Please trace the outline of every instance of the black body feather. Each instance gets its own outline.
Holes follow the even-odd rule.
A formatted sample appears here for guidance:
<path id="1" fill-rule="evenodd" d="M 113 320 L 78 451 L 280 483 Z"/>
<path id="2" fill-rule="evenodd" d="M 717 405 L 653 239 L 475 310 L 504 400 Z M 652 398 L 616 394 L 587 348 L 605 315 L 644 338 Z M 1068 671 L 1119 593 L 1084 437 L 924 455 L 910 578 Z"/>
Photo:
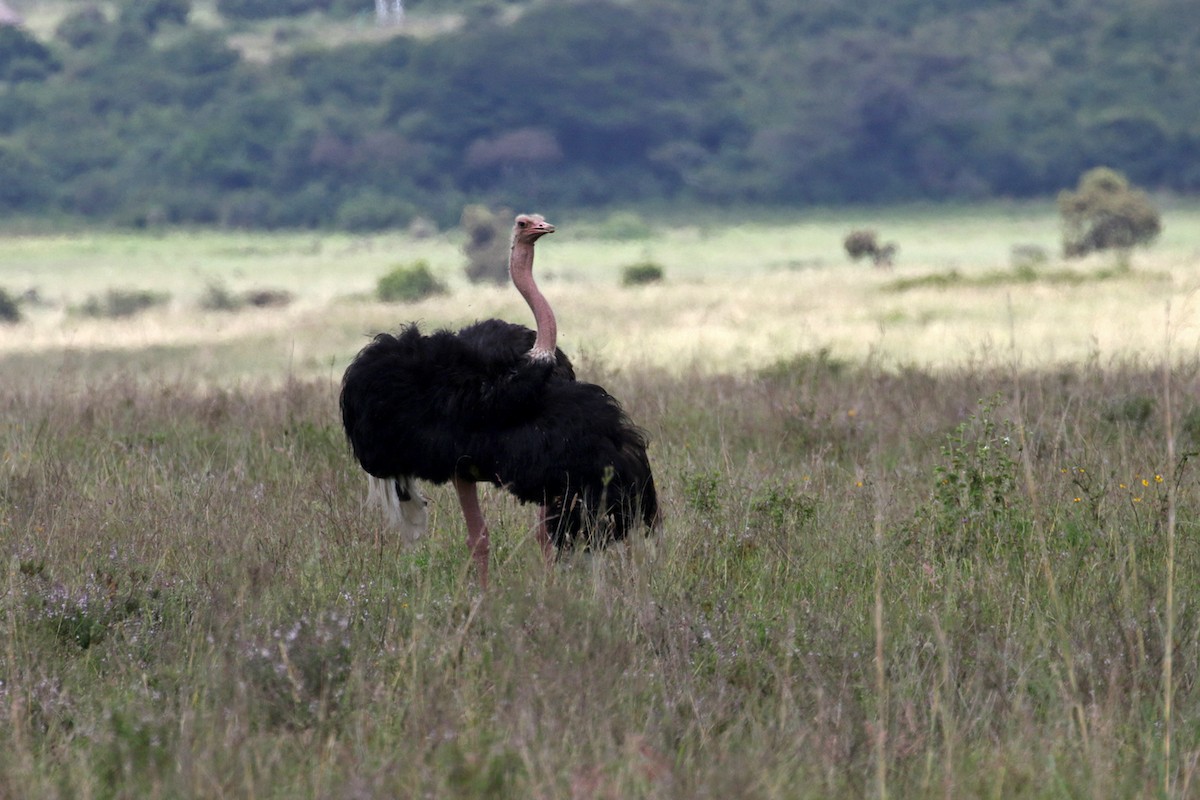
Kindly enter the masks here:
<path id="1" fill-rule="evenodd" d="M 657 499 L 644 436 L 630 421 L 617 401 L 599 386 L 576 381 L 570 361 L 558 350 L 556 361 L 534 361 L 527 358 L 536 334 L 526 327 L 489 319 L 455 333 L 442 330 L 423 336 L 414 324 L 396 336 L 381 333 L 356 356 L 344 375 L 341 397 L 343 424 L 356 457 L 367 472 L 378 478 L 413 476 L 437 484 L 458 478 L 503 486 L 522 501 L 547 505 L 550 536 L 556 546 L 571 545 L 581 538 L 590 544 L 621 538 L 640 521 L 652 526 L 658 515 Z"/>

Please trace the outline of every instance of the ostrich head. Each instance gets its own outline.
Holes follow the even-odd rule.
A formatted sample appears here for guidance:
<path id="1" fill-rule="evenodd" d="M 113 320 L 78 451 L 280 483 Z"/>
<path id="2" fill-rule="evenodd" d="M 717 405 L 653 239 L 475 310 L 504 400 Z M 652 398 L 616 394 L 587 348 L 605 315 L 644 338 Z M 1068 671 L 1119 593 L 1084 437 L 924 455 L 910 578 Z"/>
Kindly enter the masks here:
<path id="1" fill-rule="evenodd" d="M 533 245 L 541 236 L 555 232 L 555 226 L 545 221 L 543 216 L 536 214 L 521 214 L 516 217 L 513 229 L 513 245 L 520 244 Z"/>

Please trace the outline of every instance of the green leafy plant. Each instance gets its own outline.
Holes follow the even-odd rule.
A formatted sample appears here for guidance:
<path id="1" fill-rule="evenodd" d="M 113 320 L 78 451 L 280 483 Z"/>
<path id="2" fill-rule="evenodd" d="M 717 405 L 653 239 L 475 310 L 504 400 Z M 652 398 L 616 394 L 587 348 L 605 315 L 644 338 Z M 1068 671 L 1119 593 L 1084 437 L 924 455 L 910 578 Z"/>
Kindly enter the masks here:
<path id="1" fill-rule="evenodd" d="M 950 536 L 949 543 L 960 553 L 996 550 L 1023 527 L 1015 523 L 1011 513 L 1018 484 L 1018 466 L 1015 459 L 1016 445 L 1010 423 L 997 421 L 992 417 L 998 397 L 980 402 L 980 410 L 955 428 L 941 447 L 942 461 L 934 467 L 933 507 L 938 515 L 938 527 L 941 533 Z"/>
<path id="2" fill-rule="evenodd" d="M 814 518 L 818 507 L 817 498 L 803 492 L 796 486 L 777 484 L 772 484 L 751 499 L 749 507 L 749 522 L 753 527 L 774 530 L 785 530 L 794 528 Z"/>
<path id="3" fill-rule="evenodd" d="M 410 264 L 397 267 L 379 279 L 375 295 L 384 302 L 414 302 L 432 296 L 445 293 L 448 288 L 434 277 L 426 261 L 420 260 Z"/>
<path id="4" fill-rule="evenodd" d="M 703 514 L 709 515 L 715 513 L 720 507 L 722 478 L 719 473 L 714 471 L 696 471 L 685 477 L 684 493 L 686 502 L 689 507 Z"/>

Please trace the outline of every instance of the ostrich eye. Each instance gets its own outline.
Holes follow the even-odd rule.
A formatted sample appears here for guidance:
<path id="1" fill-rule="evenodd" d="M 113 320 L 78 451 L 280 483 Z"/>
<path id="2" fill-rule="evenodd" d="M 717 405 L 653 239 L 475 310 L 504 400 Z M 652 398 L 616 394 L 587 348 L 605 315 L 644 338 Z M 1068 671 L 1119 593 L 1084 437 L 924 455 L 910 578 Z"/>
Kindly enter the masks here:
<path id="1" fill-rule="evenodd" d="M 523 228 L 527 227 L 527 222 L 528 221 L 522 220 L 517 223 L 519 228 Z"/>

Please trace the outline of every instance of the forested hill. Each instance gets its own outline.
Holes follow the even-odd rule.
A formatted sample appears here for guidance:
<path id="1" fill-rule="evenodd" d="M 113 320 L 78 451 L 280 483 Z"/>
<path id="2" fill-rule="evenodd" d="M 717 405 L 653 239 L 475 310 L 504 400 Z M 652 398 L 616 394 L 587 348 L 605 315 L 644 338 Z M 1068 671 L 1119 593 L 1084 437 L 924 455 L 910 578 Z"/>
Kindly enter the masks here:
<path id="1" fill-rule="evenodd" d="M 128 224 L 168 222 L 260 226 L 340 226 L 363 229 L 403 224 L 417 214 L 453 222 L 465 201 L 493 201 L 532 207 L 603 205 L 664 198 L 693 202 L 844 203 L 1053 194 L 1099 163 L 1117 168 L 1143 186 L 1181 192 L 1200 190 L 1200 27 L 1194 20 L 1195 0 L 701 0 L 529 0 L 525 2 L 409 0 L 404 24 L 385 31 L 375 25 L 372 0 L 121 0 L 91 4 L 8 0 L 31 24 L 0 28 L 0 214 L 77 216 Z"/>

